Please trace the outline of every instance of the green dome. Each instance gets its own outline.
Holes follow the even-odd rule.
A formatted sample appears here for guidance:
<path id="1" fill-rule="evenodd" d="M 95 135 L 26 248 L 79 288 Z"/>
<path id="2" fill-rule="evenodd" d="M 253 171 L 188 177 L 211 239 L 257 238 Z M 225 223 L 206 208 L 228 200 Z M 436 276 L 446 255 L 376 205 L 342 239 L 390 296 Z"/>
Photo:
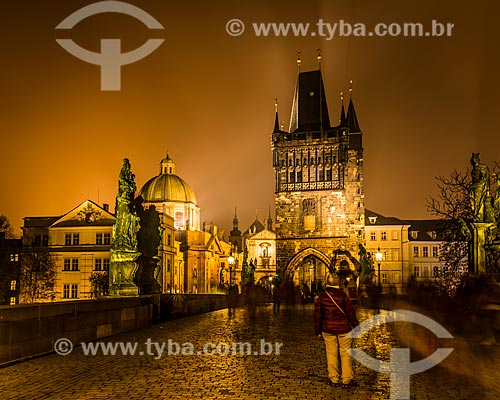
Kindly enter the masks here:
<path id="1" fill-rule="evenodd" d="M 191 187 L 182 179 L 176 175 L 172 174 L 161 174 L 147 181 L 142 188 L 140 194 L 145 202 L 177 202 L 198 204 L 197 203 L 195 195 Z"/>

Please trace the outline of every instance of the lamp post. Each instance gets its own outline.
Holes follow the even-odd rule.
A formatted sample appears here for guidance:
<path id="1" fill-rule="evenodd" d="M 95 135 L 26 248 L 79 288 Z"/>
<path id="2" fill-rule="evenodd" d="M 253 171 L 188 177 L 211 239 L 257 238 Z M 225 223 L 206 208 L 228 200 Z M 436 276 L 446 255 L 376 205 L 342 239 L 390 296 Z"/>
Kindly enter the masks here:
<path id="1" fill-rule="evenodd" d="M 230 289 L 232 286 L 232 273 L 234 262 L 234 258 L 231 254 L 228 258 L 229 270 L 230 273 L 229 278 L 229 283 Z"/>
<path id="2" fill-rule="evenodd" d="M 378 308 L 380 312 L 380 301 L 382 289 L 381 284 L 381 263 L 383 259 L 383 254 L 380 249 L 380 247 L 379 247 L 375 256 L 378 266 L 378 290 L 377 297 L 378 297 L 377 302 Z"/>

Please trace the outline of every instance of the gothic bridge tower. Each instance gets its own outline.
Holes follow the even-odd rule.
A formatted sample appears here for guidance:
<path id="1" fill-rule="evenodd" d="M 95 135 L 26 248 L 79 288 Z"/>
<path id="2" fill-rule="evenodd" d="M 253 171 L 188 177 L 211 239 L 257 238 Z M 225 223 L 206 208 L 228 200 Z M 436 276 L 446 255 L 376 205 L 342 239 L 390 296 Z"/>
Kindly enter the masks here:
<path id="1" fill-rule="evenodd" d="M 277 269 L 280 276 L 293 279 L 296 284 L 306 285 L 312 290 L 317 284 L 324 285 L 326 272 L 335 270 L 344 269 L 347 275 L 352 274 L 359 266 L 358 258 L 359 244 L 364 244 L 364 189 L 362 136 L 352 99 L 352 86 L 347 114 L 342 103 L 338 125 L 331 126 L 321 70 L 321 56 L 318 51 L 319 70 L 300 72 L 300 52 L 298 62 L 299 70 L 292 107 L 289 131 L 280 127 L 277 105 L 274 129 L 272 136 L 273 166 L 275 173 L 275 189 Z"/>

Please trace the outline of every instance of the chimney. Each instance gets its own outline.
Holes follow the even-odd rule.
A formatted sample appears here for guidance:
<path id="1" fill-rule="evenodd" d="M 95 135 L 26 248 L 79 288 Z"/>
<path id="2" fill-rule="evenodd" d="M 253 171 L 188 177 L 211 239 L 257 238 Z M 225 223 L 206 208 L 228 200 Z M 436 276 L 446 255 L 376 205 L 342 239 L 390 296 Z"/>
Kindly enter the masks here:
<path id="1" fill-rule="evenodd" d="M 109 212 L 109 204 L 105 203 L 103 205 L 103 209 L 107 212 Z"/>

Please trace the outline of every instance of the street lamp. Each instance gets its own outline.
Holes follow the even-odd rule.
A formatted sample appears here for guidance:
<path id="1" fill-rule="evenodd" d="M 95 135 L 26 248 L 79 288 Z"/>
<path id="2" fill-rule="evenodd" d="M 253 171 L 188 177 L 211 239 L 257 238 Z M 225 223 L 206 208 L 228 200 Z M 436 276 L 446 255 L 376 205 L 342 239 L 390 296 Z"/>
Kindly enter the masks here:
<path id="1" fill-rule="evenodd" d="M 229 286 L 232 287 L 232 273 L 234 262 L 234 258 L 231 254 L 228 258 L 229 270 L 230 273 L 229 278 Z"/>
<path id="2" fill-rule="evenodd" d="M 381 263 L 383 259 L 383 254 L 380 249 L 380 247 L 379 247 L 375 256 L 378 266 L 378 297 L 377 301 L 379 310 L 380 310 L 380 298 L 382 290 L 381 285 Z"/>

